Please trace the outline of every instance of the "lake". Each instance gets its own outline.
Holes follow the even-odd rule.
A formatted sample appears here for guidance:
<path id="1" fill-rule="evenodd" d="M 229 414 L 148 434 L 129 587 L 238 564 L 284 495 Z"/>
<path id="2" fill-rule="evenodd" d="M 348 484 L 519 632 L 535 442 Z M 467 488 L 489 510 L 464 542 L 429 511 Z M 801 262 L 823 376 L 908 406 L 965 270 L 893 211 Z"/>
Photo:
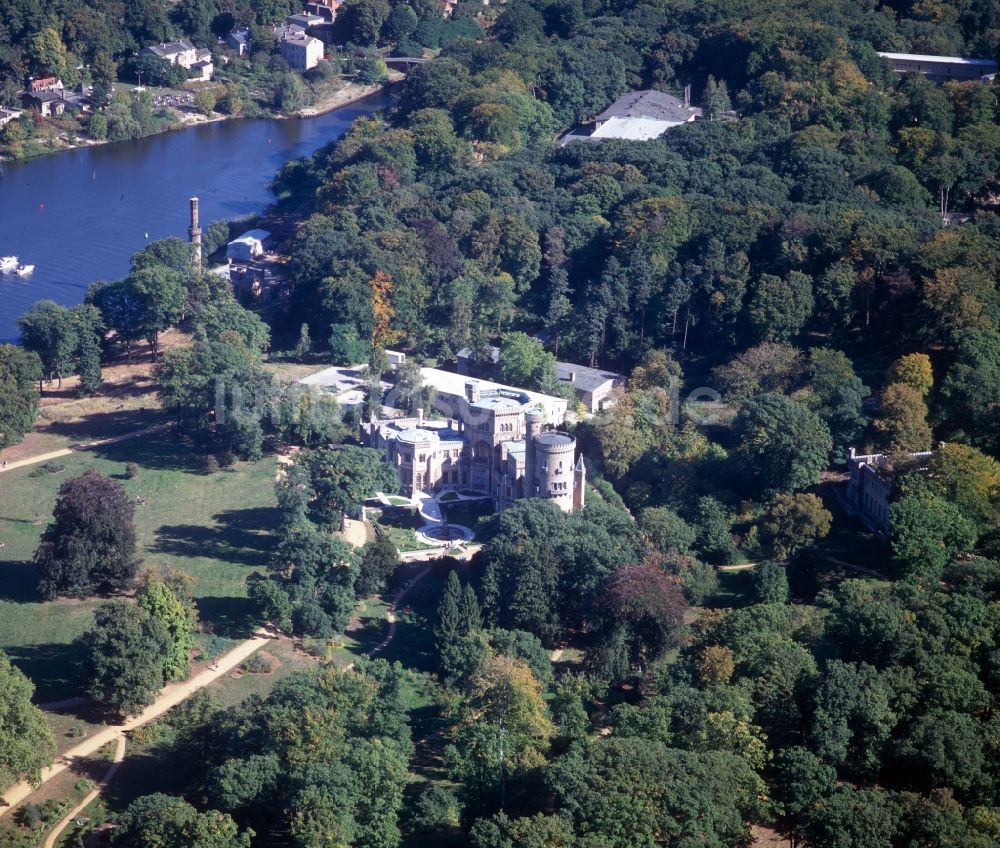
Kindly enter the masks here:
<path id="1" fill-rule="evenodd" d="M 0 275 L 0 341 L 13 341 L 18 335 L 15 320 L 37 300 L 50 299 L 67 306 L 81 303 L 87 286 L 96 280 L 120 278 L 128 273 L 130 257 L 148 241 L 174 236 L 186 238 L 190 196 L 199 195 L 203 232 L 213 220 L 240 217 L 260 212 L 274 199 L 270 186 L 275 172 L 288 160 L 305 156 L 342 135 L 355 119 L 389 105 L 390 95 L 384 92 L 316 118 L 279 120 L 267 119 L 232 120 L 203 124 L 138 140 L 62 152 L 26 162 L 0 166 L 0 255 L 17 255 L 21 262 L 37 266 L 31 278 Z"/>

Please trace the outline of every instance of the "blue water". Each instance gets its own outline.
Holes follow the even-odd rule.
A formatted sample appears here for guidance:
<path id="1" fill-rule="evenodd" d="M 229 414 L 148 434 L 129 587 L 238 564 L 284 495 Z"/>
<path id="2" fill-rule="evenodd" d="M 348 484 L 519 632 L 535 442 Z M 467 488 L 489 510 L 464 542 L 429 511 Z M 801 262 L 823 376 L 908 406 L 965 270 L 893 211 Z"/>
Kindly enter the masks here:
<path id="1" fill-rule="evenodd" d="M 205 124 L 144 139 L 58 153 L 20 164 L 0 166 L 0 255 L 17 255 L 21 262 L 37 266 L 32 278 L 0 276 L 0 341 L 13 341 L 18 335 L 15 320 L 37 300 L 50 299 L 69 306 L 81 303 L 87 286 L 96 280 L 117 278 L 127 274 L 130 257 L 149 240 L 185 235 L 189 220 L 189 196 L 199 195 L 203 230 L 212 220 L 239 217 L 263 211 L 273 198 L 270 186 L 274 174 L 286 161 L 307 155 L 343 134 L 354 119 L 388 105 L 389 95 L 381 94 L 328 114 L 305 120 L 240 120 Z"/>

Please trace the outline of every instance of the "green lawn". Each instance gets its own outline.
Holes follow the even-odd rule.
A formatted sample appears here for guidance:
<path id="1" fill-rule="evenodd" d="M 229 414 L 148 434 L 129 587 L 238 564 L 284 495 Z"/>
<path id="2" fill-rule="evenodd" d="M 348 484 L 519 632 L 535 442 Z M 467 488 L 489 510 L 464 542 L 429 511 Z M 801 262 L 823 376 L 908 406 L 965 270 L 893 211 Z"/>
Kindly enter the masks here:
<path id="1" fill-rule="evenodd" d="M 425 525 L 427 521 L 414 509 L 392 508 L 385 508 L 378 517 L 372 516 L 372 520 L 376 530 L 389 539 L 401 553 L 434 548 L 439 546 L 425 544 L 417 540 L 415 530 Z"/>
<path id="2" fill-rule="evenodd" d="M 40 702 L 70 697 L 80 692 L 75 670 L 78 659 L 70 642 L 88 628 L 96 601 L 39 602 L 35 593 L 36 574 L 30 560 L 40 535 L 49 520 L 61 481 L 91 469 L 118 479 L 131 496 L 146 498 L 147 506 L 136 505 L 135 517 L 141 558 L 144 565 L 172 565 L 192 574 L 200 616 L 212 632 L 225 636 L 240 636 L 248 630 L 250 609 L 245 594 L 245 576 L 265 564 L 273 543 L 269 532 L 278 523 L 273 488 L 276 462 L 270 457 L 207 476 L 201 473 L 198 457 L 169 434 L 157 434 L 58 459 L 64 471 L 38 474 L 38 466 L 7 472 L 0 479 L 0 577 L 0 645 L 36 682 Z M 136 462 L 141 470 L 133 480 L 122 479 L 126 462 Z"/>
<path id="3" fill-rule="evenodd" d="M 409 590 L 397 609 L 397 628 L 394 640 L 380 656 L 391 662 L 398 661 L 406 668 L 421 672 L 435 672 L 438 666 L 438 656 L 433 634 L 433 626 L 444 587 L 445 575 L 437 571 L 433 570 Z M 406 579 L 411 579 L 424 565 L 420 563 L 414 563 L 409 568 Z"/>

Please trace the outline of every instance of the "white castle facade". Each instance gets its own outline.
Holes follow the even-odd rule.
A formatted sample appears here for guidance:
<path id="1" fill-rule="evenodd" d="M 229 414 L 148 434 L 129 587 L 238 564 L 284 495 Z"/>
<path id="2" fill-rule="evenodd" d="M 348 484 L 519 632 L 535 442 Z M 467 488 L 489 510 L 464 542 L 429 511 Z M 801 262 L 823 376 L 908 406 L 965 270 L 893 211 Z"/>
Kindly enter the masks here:
<path id="1" fill-rule="evenodd" d="M 466 380 L 464 395 L 447 395 L 449 418 L 427 419 L 421 414 L 408 418 L 386 418 L 364 425 L 364 434 L 370 446 L 383 451 L 385 459 L 396 468 L 402 493 L 410 497 L 415 492 L 467 491 L 489 496 L 496 510 L 502 510 L 518 499 L 533 497 L 548 499 L 567 512 L 584 508 L 586 475 L 582 457 L 576 457 L 576 439 L 564 431 L 544 428 L 553 419 L 554 410 L 565 412 L 565 402 L 553 397 L 553 408 L 546 408 L 543 396 L 478 380 Z M 563 415 L 554 412 L 560 423 Z"/>

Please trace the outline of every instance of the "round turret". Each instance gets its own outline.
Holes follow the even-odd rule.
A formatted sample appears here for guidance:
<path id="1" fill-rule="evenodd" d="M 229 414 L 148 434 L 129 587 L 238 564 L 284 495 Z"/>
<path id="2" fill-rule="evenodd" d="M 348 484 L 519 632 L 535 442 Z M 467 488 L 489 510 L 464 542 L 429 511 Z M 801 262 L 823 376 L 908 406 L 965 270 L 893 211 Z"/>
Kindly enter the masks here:
<path id="1" fill-rule="evenodd" d="M 566 511 L 572 511 L 574 503 L 574 473 L 576 442 L 574 437 L 566 433 L 558 431 L 548 431 L 537 435 L 534 439 L 535 467 L 534 474 L 537 487 L 537 496 L 555 501 L 560 508 Z"/>
<path id="2" fill-rule="evenodd" d="M 544 491 L 540 486 L 537 480 L 536 469 L 535 442 L 541 432 L 544 421 L 544 412 L 536 407 L 525 411 L 525 441 L 526 445 L 525 458 L 524 487 L 524 497 L 544 496 Z"/>

